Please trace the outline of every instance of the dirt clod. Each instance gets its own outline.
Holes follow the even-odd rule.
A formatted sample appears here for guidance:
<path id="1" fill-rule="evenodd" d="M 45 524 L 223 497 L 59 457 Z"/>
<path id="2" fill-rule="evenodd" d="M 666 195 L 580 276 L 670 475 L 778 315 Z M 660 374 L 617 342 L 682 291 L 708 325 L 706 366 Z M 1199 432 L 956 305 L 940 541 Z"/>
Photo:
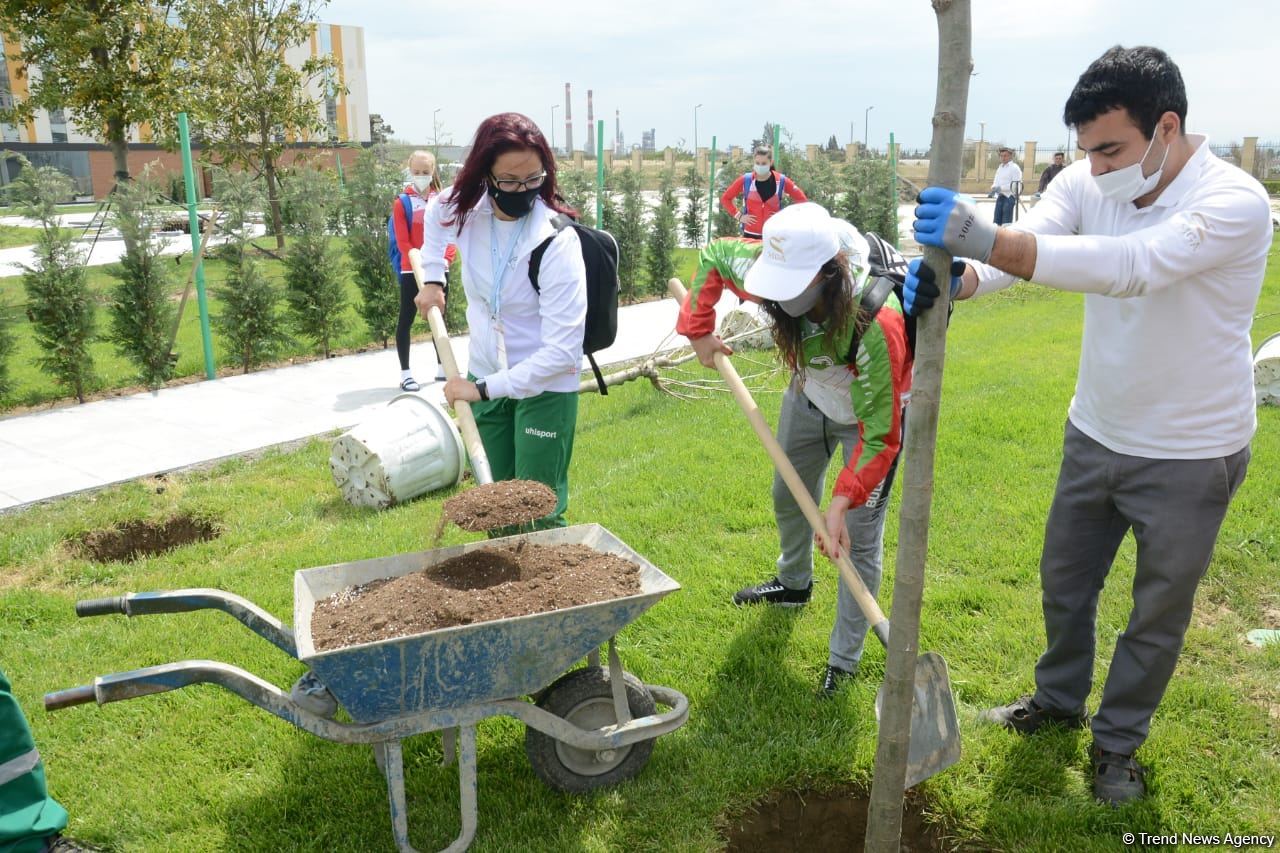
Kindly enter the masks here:
<path id="1" fill-rule="evenodd" d="M 444 505 L 444 518 L 469 531 L 486 531 L 530 522 L 546 516 L 554 511 L 557 501 L 556 493 L 543 483 L 524 480 L 507 480 L 488 484 L 478 485 L 447 500 Z"/>
<path id="2" fill-rule="evenodd" d="M 219 534 L 217 526 L 211 521 L 186 515 L 176 515 L 162 522 L 136 520 L 119 523 L 110 528 L 85 532 L 70 540 L 71 549 L 78 556 L 98 562 L 131 561 L 144 556 L 154 556 L 191 543 L 211 540 Z"/>
<path id="3" fill-rule="evenodd" d="M 544 612 L 640 593 L 639 568 L 631 561 L 578 544 L 547 546 L 521 542 L 514 544 L 481 548 L 408 575 L 347 588 L 316 604 L 310 629 L 317 652 L 444 628 Z"/>
<path id="4" fill-rule="evenodd" d="M 809 853 L 840 853 L 864 849 L 869 793 L 862 788 L 845 788 L 828 791 L 789 791 L 772 793 L 745 814 L 729 818 L 725 832 L 728 838 L 727 853 L 788 853 L 799 850 Z M 947 839 L 942 828 L 935 823 L 926 823 L 923 799 L 909 792 L 904 807 L 901 834 L 901 850 L 905 853 L 930 853 L 955 850 L 958 845 Z"/>

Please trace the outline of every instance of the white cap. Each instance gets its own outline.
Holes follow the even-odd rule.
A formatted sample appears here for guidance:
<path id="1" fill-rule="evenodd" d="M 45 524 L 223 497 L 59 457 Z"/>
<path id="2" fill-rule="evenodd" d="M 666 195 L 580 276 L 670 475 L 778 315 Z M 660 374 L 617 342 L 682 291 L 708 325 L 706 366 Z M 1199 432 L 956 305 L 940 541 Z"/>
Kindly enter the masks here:
<path id="1" fill-rule="evenodd" d="M 745 275 L 744 287 L 747 292 L 760 298 L 775 301 L 789 300 L 799 295 L 811 283 L 821 267 L 842 249 L 835 222 L 821 205 L 806 202 L 786 207 L 766 221 L 762 233 L 763 247 L 760 256 Z"/>

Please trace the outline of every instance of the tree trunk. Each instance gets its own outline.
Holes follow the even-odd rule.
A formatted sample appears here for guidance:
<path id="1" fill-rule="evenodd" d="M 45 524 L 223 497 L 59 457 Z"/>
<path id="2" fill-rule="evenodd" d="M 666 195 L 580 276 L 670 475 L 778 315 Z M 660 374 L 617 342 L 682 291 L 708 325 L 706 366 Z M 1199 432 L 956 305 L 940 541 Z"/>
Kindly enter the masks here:
<path id="1" fill-rule="evenodd" d="M 875 853 L 896 853 L 900 848 L 903 797 L 908 757 L 912 703 L 934 474 L 934 457 L 944 362 L 951 259 L 944 250 L 925 249 L 925 262 L 937 273 L 942 293 L 934 307 L 919 318 L 910 414 L 904 448 L 904 471 L 891 623 L 885 670 L 883 705 L 868 819 L 865 850 Z M 929 185 L 955 188 L 959 185 L 971 58 L 971 17 L 969 0 L 931 0 L 938 24 L 939 54 Z"/>
<path id="2" fill-rule="evenodd" d="M 285 243 L 283 228 L 278 178 L 276 172 L 274 158 L 267 152 L 264 156 L 264 173 L 267 183 L 272 228 L 276 238 L 278 251 L 284 249 Z"/>
<path id="3" fill-rule="evenodd" d="M 107 142 L 112 154 L 114 169 L 114 184 L 111 190 L 112 194 L 118 186 L 129 181 L 127 127 L 123 121 L 117 117 L 108 118 L 106 131 Z M 133 240 L 122 232 L 126 256 L 133 256 L 136 248 Z"/>

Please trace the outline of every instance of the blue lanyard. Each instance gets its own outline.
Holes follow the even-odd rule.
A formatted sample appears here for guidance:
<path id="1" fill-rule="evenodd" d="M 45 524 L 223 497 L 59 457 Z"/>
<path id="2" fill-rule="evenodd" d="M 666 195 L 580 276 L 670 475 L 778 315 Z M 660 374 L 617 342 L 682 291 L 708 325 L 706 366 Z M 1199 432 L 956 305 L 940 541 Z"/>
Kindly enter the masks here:
<path id="1" fill-rule="evenodd" d="M 496 216 L 491 216 L 490 225 L 491 238 L 490 242 L 492 266 L 492 292 L 490 301 L 491 315 L 498 318 L 501 302 L 502 283 L 511 261 L 513 254 L 527 224 L 529 216 L 522 217 L 520 226 L 516 231 L 505 253 L 505 258 L 500 260 L 498 246 L 498 239 L 496 221 Z"/>

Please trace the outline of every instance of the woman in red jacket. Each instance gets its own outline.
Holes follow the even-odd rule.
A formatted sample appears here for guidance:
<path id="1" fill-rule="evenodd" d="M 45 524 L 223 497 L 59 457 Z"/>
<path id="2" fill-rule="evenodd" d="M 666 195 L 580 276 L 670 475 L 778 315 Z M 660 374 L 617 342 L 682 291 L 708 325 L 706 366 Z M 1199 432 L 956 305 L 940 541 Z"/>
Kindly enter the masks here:
<path id="1" fill-rule="evenodd" d="M 773 162 L 770 150 L 763 145 L 755 149 L 753 157 L 754 161 L 752 172 L 740 176 L 728 187 L 720 199 L 723 209 L 741 225 L 743 237 L 760 239 L 764 223 L 781 209 L 781 197 L 785 194 L 794 204 L 807 201 L 805 194 L 793 181 L 773 169 Z M 742 209 L 737 208 L 737 203 L 742 203 Z"/>
<path id="2" fill-rule="evenodd" d="M 409 367 L 410 330 L 418 313 L 414 300 L 419 290 L 410 267 L 409 250 L 423 246 L 423 218 L 427 202 L 442 189 L 434 155 L 429 151 L 417 150 L 408 159 L 409 182 L 402 191 L 410 200 L 412 215 L 411 221 L 407 220 L 401 199 L 398 195 L 392 205 L 392 216 L 401 265 L 399 273 L 400 303 L 395 339 L 401 370 L 400 389 L 411 392 L 420 390 L 420 384 L 415 380 Z M 451 244 L 445 251 L 446 263 L 451 263 L 457 249 Z M 443 381 L 444 377 L 437 367 L 436 381 Z"/>

